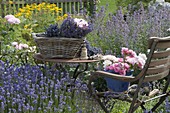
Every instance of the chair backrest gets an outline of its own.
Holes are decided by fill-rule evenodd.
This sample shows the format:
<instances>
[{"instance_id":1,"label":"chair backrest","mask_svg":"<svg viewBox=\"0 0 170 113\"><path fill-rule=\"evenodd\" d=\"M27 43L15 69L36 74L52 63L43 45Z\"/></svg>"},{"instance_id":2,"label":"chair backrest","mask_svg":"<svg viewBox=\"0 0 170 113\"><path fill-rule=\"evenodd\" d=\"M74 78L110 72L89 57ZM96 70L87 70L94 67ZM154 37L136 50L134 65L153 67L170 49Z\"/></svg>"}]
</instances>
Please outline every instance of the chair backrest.
<instances>
[{"instance_id":1,"label":"chair backrest","mask_svg":"<svg viewBox=\"0 0 170 113\"><path fill-rule=\"evenodd\" d=\"M94 0L10 0L12 1L8 0L0 0L0 16L4 17L6 15L10 13L11 14L15 14L18 10L18 9L23 7L27 5L27 4L31 4L35 3L38 4L43 2L52 3L56 4L59 8L62 8L62 10L61 14L64 14L70 12L68 13L74 14L75 12L78 13L83 13L84 9L85 10L90 14L94 14L96 9L96 1Z\"/></svg>"},{"instance_id":2,"label":"chair backrest","mask_svg":"<svg viewBox=\"0 0 170 113\"><path fill-rule=\"evenodd\" d=\"M170 73L170 36L168 37L159 38L157 37L151 37L149 40L149 45L148 49L150 49L150 51L148 55L148 58L144 67L144 68L141 73L145 75L145 79L144 80L145 82L157 80L161 79L169 75Z\"/></svg>"}]
</instances>

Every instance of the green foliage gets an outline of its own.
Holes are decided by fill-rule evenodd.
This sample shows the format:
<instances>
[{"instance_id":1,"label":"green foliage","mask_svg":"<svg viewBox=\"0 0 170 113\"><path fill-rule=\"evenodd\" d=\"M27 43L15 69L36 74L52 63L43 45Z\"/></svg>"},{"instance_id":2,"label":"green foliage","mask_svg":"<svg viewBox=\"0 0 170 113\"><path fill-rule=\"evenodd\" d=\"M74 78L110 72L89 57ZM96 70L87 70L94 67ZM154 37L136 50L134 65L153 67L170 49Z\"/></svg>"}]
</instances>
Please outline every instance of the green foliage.
<instances>
[{"instance_id":1,"label":"green foliage","mask_svg":"<svg viewBox=\"0 0 170 113\"><path fill-rule=\"evenodd\" d=\"M23 57L25 50L18 50L18 48L13 48L13 49L10 47L14 47L10 44L13 42L17 42L22 44L26 44L31 48L36 45L31 35L32 32L43 32L45 31L45 27L49 26L50 24L54 24L56 21L59 22L68 16L66 14L63 16L58 14L60 13L62 9L58 7L54 4L50 4L43 2L44 3L37 4L33 4L27 5L19 9L19 10L14 16L20 20L20 22L16 24L17 23L10 23L7 19L0 17L0 41L2 41L2 47L3 59L13 60L10 62L17 62L17 60L19 65L19 61L21 63L23 62L15 58L15 54ZM33 57L31 55L24 55L31 58L28 59L30 59ZM27 61L31 63L31 60L30 60ZM23 55L18 55L21 54ZM11 55L12 57L9 56Z\"/></svg>"},{"instance_id":2,"label":"green foliage","mask_svg":"<svg viewBox=\"0 0 170 113\"><path fill-rule=\"evenodd\" d=\"M12 44L6 45L2 44L1 47L2 48L0 56L0 60L4 61L8 61L11 65L14 64L19 65L17 66L21 66L28 63L31 64L35 64L33 57L32 59L34 52L35 54L35 47L32 47L20 49L16 49Z\"/></svg>"}]
</instances>

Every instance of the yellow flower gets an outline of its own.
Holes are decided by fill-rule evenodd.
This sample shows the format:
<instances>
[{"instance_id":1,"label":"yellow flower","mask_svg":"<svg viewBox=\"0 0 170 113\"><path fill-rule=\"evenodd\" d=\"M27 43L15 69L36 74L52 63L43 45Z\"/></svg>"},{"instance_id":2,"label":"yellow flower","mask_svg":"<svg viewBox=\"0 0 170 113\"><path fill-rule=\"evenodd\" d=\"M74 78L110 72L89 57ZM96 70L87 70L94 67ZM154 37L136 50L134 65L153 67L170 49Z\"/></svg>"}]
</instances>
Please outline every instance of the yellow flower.
<instances>
[{"instance_id":1,"label":"yellow flower","mask_svg":"<svg viewBox=\"0 0 170 113\"><path fill-rule=\"evenodd\" d=\"M15 14L15 17L19 17L22 16L22 13L19 13Z\"/></svg>"},{"instance_id":2,"label":"yellow flower","mask_svg":"<svg viewBox=\"0 0 170 113\"><path fill-rule=\"evenodd\" d=\"M25 9L26 7L26 9L30 9L30 5L26 5Z\"/></svg>"},{"instance_id":3,"label":"yellow flower","mask_svg":"<svg viewBox=\"0 0 170 113\"><path fill-rule=\"evenodd\" d=\"M64 14L63 17L66 18L68 17L68 14Z\"/></svg>"},{"instance_id":4,"label":"yellow flower","mask_svg":"<svg viewBox=\"0 0 170 113\"><path fill-rule=\"evenodd\" d=\"M58 16L56 19L56 21L58 21L63 20L62 16Z\"/></svg>"},{"instance_id":5,"label":"yellow flower","mask_svg":"<svg viewBox=\"0 0 170 113\"><path fill-rule=\"evenodd\" d=\"M13 4L13 1L9 1L9 4Z\"/></svg>"},{"instance_id":6,"label":"yellow flower","mask_svg":"<svg viewBox=\"0 0 170 113\"><path fill-rule=\"evenodd\" d=\"M49 5L46 5L46 8L49 9L51 8L51 5L47 4Z\"/></svg>"},{"instance_id":7,"label":"yellow flower","mask_svg":"<svg viewBox=\"0 0 170 113\"><path fill-rule=\"evenodd\" d=\"M62 8L57 9L60 11L62 11Z\"/></svg>"},{"instance_id":8,"label":"yellow flower","mask_svg":"<svg viewBox=\"0 0 170 113\"><path fill-rule=\"evenodd\" d=\"M35 8L39 11L42 9L39 7Z\"/></svg>"},{"instance_id":9,"label":"yellow flower","mask_svg":"<svg viewBox=\"0 0 170 113\"><path fill-rule=\"evenodd\" d=\"M21 13L25 12L25 10L21 8L19 8L19 10Z\"/></svg>"},{"instance_id":10,"label":"yellow flower","mask_svg":"<svg viewBox=\"0 0 170 113\"><path fill-rule=\"evenodd\" d=\"M54 4L51 4L51 7L56 7L56 4L52 3Z\"/></svg>"},{"instance_id":11,"label":"yellow flower","mask_svg":"<svg viewBox=\"0 0 170 113\"><path fill-rule=\"evenodd\" d=\"M44 2L43 1L40 5L44 6L45 5L47 4Z\"/></svg>"},{"instance_id":12,"label":"yellow flower","mask_svg":"<svg viewBox=\"0 0 170 113\"><path fill-rule=\"evenodd\" d=\"M24 29L26 29L31 25L26 25L25 24Z\"/></svg>"},{"instance_id":13,"label":"yellow flower","mask_svg":"<svg viewBox=\"0 0 170 113\"><path fill-rule=\"evenodd\" d=\"M31 15L31 13L25 13L26 18L29 18Z\"/></svg>"}]
</instances>

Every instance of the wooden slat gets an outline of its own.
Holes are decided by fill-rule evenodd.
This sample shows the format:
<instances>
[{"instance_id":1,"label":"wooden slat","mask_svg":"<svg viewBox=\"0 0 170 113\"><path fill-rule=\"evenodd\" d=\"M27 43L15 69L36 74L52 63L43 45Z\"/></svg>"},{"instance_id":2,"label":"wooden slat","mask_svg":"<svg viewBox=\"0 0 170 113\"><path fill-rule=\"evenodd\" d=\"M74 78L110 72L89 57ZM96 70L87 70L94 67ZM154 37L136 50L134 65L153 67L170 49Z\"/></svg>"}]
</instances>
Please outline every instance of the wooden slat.
<instances>
[{"instance_id":1,"label":"wooden slat","mask_svg":"<svg viewBox=\"0 0 170 113\"><path fill-rule=\"evenodd\" d=\"M67 9L66 4L67 3L62 3L63 7L62 6L63 12L64 15L66 12L66 7Z\"/></svg>"},{"instance_id":2,"label":"wooden slat","mask_svg":"<svg viewBox=\"0 0 170 113\"><path fill-rule=\"evenodd\" d=\"M75 12L74 2L71 2L71 14L74 14Z\"/></svg>"},{"instance_id":3,"label":"wooden slat","mask_svg":"<svg viewBox=\"0 0 170 113\"><path fill-rule=\"evenodd\" d=\"M145 77L144 82L147 82L159 80L167 76L168 76L169 72L169 69L165 71L164 72L152 75L146 76Z\"/></svg>"},{"instance_id":4,"label":"wooden slat","mask_svg":"<svg viewBox=\"0 0 170 113\"><path fill-rule=\"evenodd\" d=\"M153 58L162 58L166 57L170 55L170 50L164 50L166 51L155 52L152 57Z\"/></svg>"},{"instance_id":5,"label":"wooden slat","mask_svg":"<svg viewBox=\"0 0 170 113\"><path fill-rule=\"evenodd\" d=\"M71 10L70 4L68 1L67 6L67 13L70 13L70 8Z\"/></svg>"},{"instance_id":6,"label":"wooden slat","mask_svg":"<svg viewBox=\"0 0 170 113\"><path fill-rule=\"evenodd\" d=\"M15 4L26 4L28 2L21 0L23 1L18 1L16 0L12 3ZM8 4L8 0L4 1L3 0L0 4L8 5L6 4Z\"/></svg>"},{"instance_id":7,"label":"wooden slat","mask_svg":"<svg viewBox=\"0 0 170 113\"><path fill-rule=\"evenodd\" d=\"M149 66L149 67L160 66L158 65L163 65L169 62L170 59L168 58L163 58L165 59L153 60L152 60Z\"/></svg>"},{"instance_id":8,"label":"wooden slat","mask_svg":"<svg viewBox=\"0 0 170 113\"><path fill-rule=\"evenodd\" d=\"M79 3L77 2L75 2L75 10L77 13L81 13L79 11Z\"/></svg>"},{"instance_id":9,"label":"wooden slat","mask_svg":"<svg viewBox=\"0 0 170 113\"><path fill-rule=\"evenodd\" d=\"M170 48L170 41L165 41L158 43L156 47L157 50L157 48L161 49Z\"/></svg>"},{"instance_id":10,"label":"wooden slat","mask_svg":"<svg viewBox=\"0 0 170 113\"><path fill-rule=\"evenodd\" d=\"M166 65L156 66L152 68L148 68L147 74L154 74L161 73L168 70L169 69L168 64Z\"/></svg>"}]
</instances>

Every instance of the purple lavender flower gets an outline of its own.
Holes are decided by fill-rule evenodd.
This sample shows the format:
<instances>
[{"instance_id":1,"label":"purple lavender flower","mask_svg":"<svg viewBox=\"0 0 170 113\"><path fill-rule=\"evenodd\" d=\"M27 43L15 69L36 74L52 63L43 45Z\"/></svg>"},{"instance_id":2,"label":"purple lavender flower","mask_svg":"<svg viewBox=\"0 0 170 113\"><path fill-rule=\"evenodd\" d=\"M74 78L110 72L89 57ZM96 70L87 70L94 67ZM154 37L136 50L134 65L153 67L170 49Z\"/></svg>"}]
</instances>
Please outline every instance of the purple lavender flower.
<instances>
[{"instance_id":1,"label":"purple lavender flower","mask_svg":"<svg viewBox=\"0 0 170 113\"><path fill-rule=\"evenodd\" d=\"M84 90L86 88L85 84L81 85L82 83L80 80L75 82L79 85L79 89L73 90L73 87L69 87L68 89L67 85L72 81L70 77L68 72L64 72L54 71L55 70L48 67L43 68L45 69L41 69L40 67L26 64L27 65L19 65L21 66L14 65L10 65L7 63L5 64L1 62L2 63L0 69L2 73L1 80L2 78L0 89L0 102L1 100L0 107L3 113L4 111L19 112L35 112L39 111L44 112L53 112L57 111L58 112L63 111L65 110L70 112L75 111L74 105L72 104L76 104L72 101L78 101L81 99L72 100L72 96L73 92L72 91L80 90ZM11 103L12 108L11 106L7 103ZM79 92L81 91L76 91Z\"/></svg>"},{"instance_id":2,"label":"purple lavender flower","mask_svg":"<svg viewBox=\"0 0 170 113\"><path fill-rule=\"evenodd\" d=\"M155 37L153 36L160 37L167 36L169 32L165 31L170 27L167 26L170 26L170 15L169 11L164 8L159 8L155 10L147 9L144 10L142 4L140 9L133 12L128 11L127 13L123 13L122 9L118 10L116 14L109 13L107 17L103 11L104 7L102 9L96 16L95 20L93 24L93 32L88 35L87 37L90 42L97 47L100 47L104 53L108 50L111 50L113 54L114 53L118 55L120 54L119 52L121 48L122 47L126 47L130 48L134 50L138 53L141 52L146 53L147 49L147 39L150 37ZM96 38L91 38L91 37L95 37Z\"/></svg>"}]
</instances>

